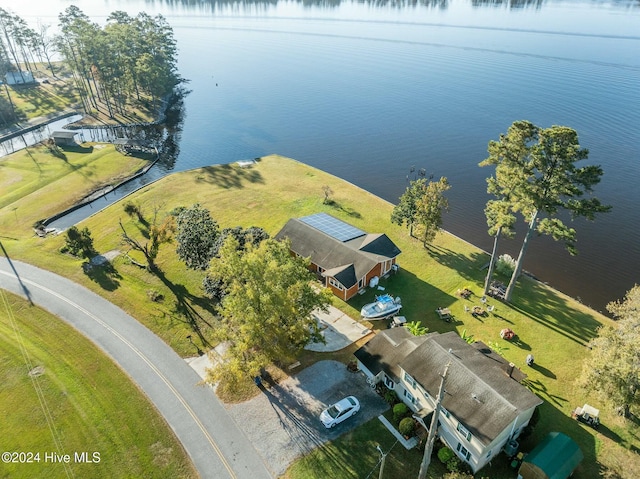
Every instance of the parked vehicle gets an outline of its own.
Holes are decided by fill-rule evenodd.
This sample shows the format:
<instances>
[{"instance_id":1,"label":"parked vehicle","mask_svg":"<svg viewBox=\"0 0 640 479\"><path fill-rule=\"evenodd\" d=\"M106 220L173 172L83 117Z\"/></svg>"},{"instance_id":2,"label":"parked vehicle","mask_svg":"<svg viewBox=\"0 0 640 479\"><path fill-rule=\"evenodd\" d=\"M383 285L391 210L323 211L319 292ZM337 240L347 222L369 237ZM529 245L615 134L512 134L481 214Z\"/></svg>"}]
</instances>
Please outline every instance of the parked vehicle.
<instances>
[{"instance_id":1,"label":"parked vehicle","mask_svg":"<svg viewBox=\"0 0 640 479\"><path fill-rule=\"evenodd\" d=\"M582 407L577 407L572 413L572 417L577 420L586 424L587 424L595 429L597 429L600 423L599 418L599 410L587 404Z\"/></svg>"},{"instance_id":2,"label":"parked vehicle","mask_svg":"<svg viewBox=\"0 0 640 479\"><path fill-rule=\"evenodd\" d=\"M349 396L330 406L320 414L320 419L326 428L332 428L334 427L348 418L356 415L360 408L360 402L353 396Z\"/></svg>"}]
</instances>

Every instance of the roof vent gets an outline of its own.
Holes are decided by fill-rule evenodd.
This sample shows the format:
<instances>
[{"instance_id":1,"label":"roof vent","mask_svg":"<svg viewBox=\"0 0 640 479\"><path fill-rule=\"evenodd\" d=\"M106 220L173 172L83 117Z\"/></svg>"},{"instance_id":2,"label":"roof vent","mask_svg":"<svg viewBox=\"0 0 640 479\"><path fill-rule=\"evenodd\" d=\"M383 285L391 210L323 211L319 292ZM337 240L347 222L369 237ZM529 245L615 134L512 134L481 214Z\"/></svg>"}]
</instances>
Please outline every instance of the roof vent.
<instances>
[{"instance_id":1,"label":"roof vent","mask_svg":"<svg viewBox=\"0 0 640 479\"><path fill-rule=\"evenodd\" d=\"M448 351L449 355L450 354L453 352L452 348L449 348Z\"/></svg>"}]
</instances>

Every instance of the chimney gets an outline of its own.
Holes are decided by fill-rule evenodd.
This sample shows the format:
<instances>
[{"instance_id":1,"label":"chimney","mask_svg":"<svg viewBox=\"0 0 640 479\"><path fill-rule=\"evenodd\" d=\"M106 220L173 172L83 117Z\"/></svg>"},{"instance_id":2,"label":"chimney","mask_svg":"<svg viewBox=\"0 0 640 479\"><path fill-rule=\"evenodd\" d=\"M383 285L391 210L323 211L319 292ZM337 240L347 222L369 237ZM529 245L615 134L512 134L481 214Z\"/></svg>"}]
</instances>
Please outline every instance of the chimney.
<instances>
[{"instance_id":1,"label":"chimney","mask_svg":"<svg viewBox=\"0 0 640 479\"><path fill-rule=\"evenodd\" d=\"M507 371L510 378L512 378L512 374L515 367L515 364L511 362L510 362L508 366L508 367Z\"/></svg>"}]
</instances>

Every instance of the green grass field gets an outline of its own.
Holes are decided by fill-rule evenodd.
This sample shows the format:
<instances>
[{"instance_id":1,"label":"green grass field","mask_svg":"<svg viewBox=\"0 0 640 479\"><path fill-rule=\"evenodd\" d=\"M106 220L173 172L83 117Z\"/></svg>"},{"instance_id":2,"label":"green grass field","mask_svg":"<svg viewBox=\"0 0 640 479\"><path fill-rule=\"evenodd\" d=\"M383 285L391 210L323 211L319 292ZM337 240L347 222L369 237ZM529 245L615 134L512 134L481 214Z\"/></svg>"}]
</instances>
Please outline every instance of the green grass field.
<instances>
[{"instance_id":1,"label":"green grass field","mask_svg":"<svg viewBox=\"0 0 640 479\"><path fill-rule=\"evenodd\" d=\"M33 453L33 463L22 464L2 463L0 477L16 479L78 477L87 478L194 478L198 476L172 431L143 394L116 365L80 334L50 314L13 295L0 291L0 412L0 443L2 452L18 452ZM46 455L54 453L71 455L71 464L53 463ZM100 459L97 463L75 463L76 453L88 452L91 459ZM30 376L29 371L39 370L40 375Z\"/></svg>"},{"instance_id":2,"label":"green grass field","mask_svg":"<svg viewBox=\"0 0 640 479\"><path fill-rule=\"evenodd\" d=\"M614 466L619 460L638 468L637 454L627 455L628 450L638 446L639 425L621 419L611 412L610 405L599 403L603 425L597 433L570 419L571 409L593 400L575 385L575 379L590 354L586 344L594 336L599 325L610 320L542 284L526 279L521 280L510 306L490 300L496 307L494 314L478 319L465 312L463 307L479 304L487 255L470 244L446 233L441 233L427 250L405 230L389 222L392 205L340 179L295 161L271 155L249 169L223 165L174 174L150 185L127 199L139 205L147 218L161 218L176 207L200 203L209 209L221 227L260 225L273 235L291 218L324 211L367 231L387 233L403 252L399 257L400 273L382 282L389 292L402 297L404 314L408 319L420 321L432 331L464 331L487 343L495 343L507 358L528 373L527 385L544 400L540 422L533 436L522 447L530 450L547 432L559 430L568 434L579 444L586 457L579 470L581 478L598 478L602 464ZM204 273L189 271L177 260L174 244L162 245L157 262L162 273L153 275L132 265L121 255L114 260L111 269L88 277L80 268L82 261L57 253L64 240L60 237L1 240L11 256L53 270L87 286L122 307L161 337L181 355L193 355L195 351L185 337L192 333L198 347L205 349L210 346L210 331L216 324L208 300L202 296L201 281ZM121 242L120 218L128 231L143 240L144 227L124 214L122 204L115 204L80 224L91 229L97 250L102 253L113 250L126 251ZM346 304L336 299L333 303L357 319L362 303L372 301L372 291ZM319 451L310 455L291 477L314 477L313 454L325 454ZM450 323L440 321L434 310L439 306L450 307L456 319ZM510 326L518 335L518 340L510 343L499 338L499 330ZM353 454L371 455L368 445L349 444ZM323 185L329 185L334 192L331 204L323 204ZM454 293L465 286L475 293L467 300L461 299ZM536 366L527 369L523 360L529 352L536 356ZM154 302L148 298L152 290L162 295L164 301ZM0 209L0 225L13 213ZM304 362L321 357L304 354ZM329 447L344 448L341 439ZM376 322L374 329L384 326Z\"/></svg>"},{"instance_id":3,"label":"green grass field","mask_svg":"<svg viewBox=\"0 0 640 479\"><path fill-rule=\"evenodd\" d=\"M149 159L126 156L116 151L113 145L87 143L77 147L62 148L60 156L55 156L42 146L30 147L0 159L0 233L15 238L27 238L33 235L32 226L37 221L46 218L71 206L92 192L110 184L115 184L134 173L148 163Z\"/></svg>"},{"instance_id":4,"label":"green grass field","mask_svg":"<svg viewBox=\"0 0 640 479\"><path fill-rule=\"evenodd\" d=\"M54 115L64 110L70 105L79 104L80 100L73 87L70 81L63 81L50 79L50 83L27 85L22 85L9 87L9 94L17 112L19 117L22 121L38 117ZM7 93L3 88L0 94L7 99Z\"/></svg>"}]
</instances>

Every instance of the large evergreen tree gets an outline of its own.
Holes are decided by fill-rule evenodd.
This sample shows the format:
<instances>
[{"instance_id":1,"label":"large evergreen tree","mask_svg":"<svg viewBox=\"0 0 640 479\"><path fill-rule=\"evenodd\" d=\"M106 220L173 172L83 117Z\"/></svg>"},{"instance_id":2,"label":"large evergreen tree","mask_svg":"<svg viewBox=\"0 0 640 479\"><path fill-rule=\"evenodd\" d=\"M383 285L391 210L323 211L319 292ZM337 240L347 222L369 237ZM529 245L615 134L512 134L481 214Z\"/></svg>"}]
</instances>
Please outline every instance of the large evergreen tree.
<instances>
[{"instance_id":1,"label":"large evergreen tree","mask_svg":"<svg viewBox=\"0 0 640 479\"><path fill-rule=\"evenodd\" d=\"M603 205L596 197L585 197L599 182L603 173L601 167L593 165L579 167L575 164L588 158L588 150L580 147L576 131L566 126L554 126L545 129L538 127L527 121L517 121L510 126L507 133L500 136L499 141L489 141L489 156L479 166L495 166L495 176L488 178L488 192L509 204L510 211L520 213L529 225L505 297L509 301L520 273L529 242L534 232L551 236L556 240L562 241L570 254L576 254L576 231L564 223L557 215L563 211L569 212L572 218L583 217L592 221L597 213L609 211L611 207Z\"/></svg>"},{"instance_id":2,"label":"large evergreen tree","mask_svg":"<svg viewBox=\"0 0 640 479\"><path fill-rule=\"evenodd\" d=\"M161 99L170 93L181 80L177 72L177 48L172 29L161 14L153 17L143 12L134 17L120 11L113 12L107 19L107 25L103 28L94 23L76 6L71 6L58 16L62 33L57 39L57 47L72 70L75 82L87 111L105 108L111 117L117 112L124 113L127 104L135 100L147 102L153 107L157 107Z\"/></svg>"}]
</instances>

